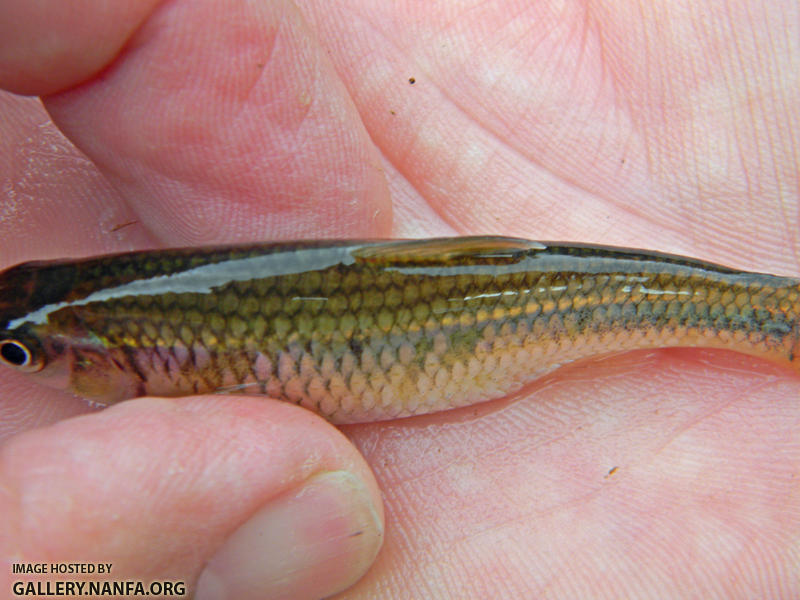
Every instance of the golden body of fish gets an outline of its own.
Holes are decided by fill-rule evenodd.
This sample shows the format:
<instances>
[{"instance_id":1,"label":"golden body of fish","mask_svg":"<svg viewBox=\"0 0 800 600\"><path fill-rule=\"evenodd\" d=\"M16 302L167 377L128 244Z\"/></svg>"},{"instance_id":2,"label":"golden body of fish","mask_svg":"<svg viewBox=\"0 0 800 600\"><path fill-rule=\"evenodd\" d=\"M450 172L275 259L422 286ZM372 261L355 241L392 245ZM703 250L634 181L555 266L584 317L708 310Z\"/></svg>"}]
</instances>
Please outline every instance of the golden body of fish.
<instances>
[{"instance_id":1,"label":"golden body of fish","mask_svg":"<svg viewBox=\"0 0 800 600\"><path fill-rule=\"evenodd\" d=\"M229 247L148 251L72 261L26 263L0 273L0 362L34 374L47 383L104 404L142 395L172 396L211 392L263 394L305 406L336 423L378 420L432 412L501 397L562 364L589 356L631 349L681 346L729 348L797 367L800 281L793 278L745 272L681 257L616 248L533 242L508 238L482 237L425 240L296 242Z\"/></svg>"}]
</instances>

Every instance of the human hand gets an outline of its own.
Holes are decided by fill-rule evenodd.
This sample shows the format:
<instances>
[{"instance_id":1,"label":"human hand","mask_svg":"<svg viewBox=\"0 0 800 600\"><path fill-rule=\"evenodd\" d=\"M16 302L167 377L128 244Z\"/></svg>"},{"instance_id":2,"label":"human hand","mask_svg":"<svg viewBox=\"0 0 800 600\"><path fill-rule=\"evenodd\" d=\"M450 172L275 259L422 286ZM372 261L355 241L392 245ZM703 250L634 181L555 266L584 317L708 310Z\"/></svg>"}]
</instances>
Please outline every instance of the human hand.
<instances>
[{"instance_id":1,"label":"human hand","mask_svg":"<svg viewBox=\"0 0 800 600\"><path fill-rule=\"evenodd\" d=\"M46 32L64 36L56 56L26 51L2 55L2 84L11 89L44 95L52 119L89 160L56 132L33 101L4 96L3 139L7 188L0 213L1 267L25 260L157 246L303 237L370 237L489 233L616 244L684 253L741 267L796 275L798 92L792 82L798 8L786 3L754 16L756 3L739 3L696 18L676 4L616 3L613 15L595 7L533 3L512 16L506 3L448 7L306 3L297 11L287 4L136 3L104 16L92 11L25 19L0 36L6 48L27 49ZM370 464L383 491L388 523L384 548L373 568L345 597L652 596L797 596L797 397L798 379L763 362L718 351L665 351L624 355L562 369L509 402L402 421L341 428ZM229 535L256 510L274 505L315 474L342 470L353 474L360 509L338 513L363 519L381 506L367 467L336 431L298 408L252 398L141 399L75 419L61 419L89 411L82 401L44 390L4 370L0 393L4 432L2 478L7 556L16 561L73 561L87 555L117 565L124 578L195 580ZM295 578L333 586L307 591L318 596L338 589L308 564ZM247 566L234 558L225 569L234 581ZM250 572L268 574L269 558Z\"/></svg>"}]
</instances>

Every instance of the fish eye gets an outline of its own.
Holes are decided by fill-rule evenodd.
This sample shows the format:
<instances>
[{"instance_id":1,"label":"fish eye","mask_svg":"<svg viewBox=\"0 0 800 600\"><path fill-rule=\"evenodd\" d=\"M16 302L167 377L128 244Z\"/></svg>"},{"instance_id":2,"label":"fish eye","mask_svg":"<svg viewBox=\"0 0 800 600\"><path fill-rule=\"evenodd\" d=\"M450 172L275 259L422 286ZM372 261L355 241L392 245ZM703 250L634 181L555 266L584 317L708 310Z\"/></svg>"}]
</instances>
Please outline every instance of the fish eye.
<instances>
[{"instance_id":1,"label":"fish eye","mask_svg":"<svg viewBox=\"0 0 800 600\"><path fill-rule=\"evenodd\" d=\"M43 361L37 358L31 348L19 340L10 339L0 340L0 360L7 365L22 371L31 372L40 370L43 366Z\"/></svg>"}]
</instances>

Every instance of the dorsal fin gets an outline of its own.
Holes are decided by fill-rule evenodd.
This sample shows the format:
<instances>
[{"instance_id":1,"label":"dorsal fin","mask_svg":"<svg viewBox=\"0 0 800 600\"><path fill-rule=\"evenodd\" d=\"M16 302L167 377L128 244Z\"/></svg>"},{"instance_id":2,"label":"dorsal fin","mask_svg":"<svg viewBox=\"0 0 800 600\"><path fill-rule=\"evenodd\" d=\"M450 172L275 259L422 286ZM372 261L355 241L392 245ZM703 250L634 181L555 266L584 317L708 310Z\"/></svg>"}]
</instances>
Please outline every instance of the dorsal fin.
<instances>
[{"instance_id":1,"label":"dorsal fin","mask_svg":"<svg viewBox=\"0 0 800 600\"><path fill-rule=\"evenodd\" d=\"M516 238L493 236L474 236L472 237L440 238L417 240L403 240L364 245L353 250L352 255L358 262L383 262L395 264L439 264L474 258L494 259L498 262L512 262L517 260L524 254L533 250L544 250L546 246L538 242Z\"/></svg>"}]
</instances>

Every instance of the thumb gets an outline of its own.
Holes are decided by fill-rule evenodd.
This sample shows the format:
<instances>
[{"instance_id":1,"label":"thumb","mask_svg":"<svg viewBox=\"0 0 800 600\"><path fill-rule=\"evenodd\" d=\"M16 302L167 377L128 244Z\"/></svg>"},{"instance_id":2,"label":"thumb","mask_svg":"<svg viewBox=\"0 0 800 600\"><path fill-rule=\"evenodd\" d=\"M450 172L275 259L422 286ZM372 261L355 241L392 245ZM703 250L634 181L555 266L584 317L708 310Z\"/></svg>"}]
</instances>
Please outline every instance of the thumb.
<instances>
[{"instance_id":1,"label":"thumb","mask_svg":"<svg viewBox=\"0 0 800 600\"><path fill-rule=\"evenodd\" d=\"M110 575L14 575L15 581L52 583L68 578L87 581L140 582L152 593L167 583L195 598L320 598L348 588L366 572L380 548L383 535L383 515L378 487L364 460L340 432L309 412L280 402L215 396L180 400L140 399L11 438L0 451L0 545L8 563L46 564L83 562L111 564ZM6 580L1 589L11 590L15 582ZM12 577L10 565L1 577Z\"/></svg>"}]
</instances>

